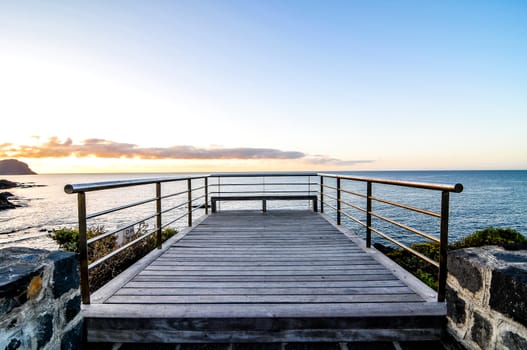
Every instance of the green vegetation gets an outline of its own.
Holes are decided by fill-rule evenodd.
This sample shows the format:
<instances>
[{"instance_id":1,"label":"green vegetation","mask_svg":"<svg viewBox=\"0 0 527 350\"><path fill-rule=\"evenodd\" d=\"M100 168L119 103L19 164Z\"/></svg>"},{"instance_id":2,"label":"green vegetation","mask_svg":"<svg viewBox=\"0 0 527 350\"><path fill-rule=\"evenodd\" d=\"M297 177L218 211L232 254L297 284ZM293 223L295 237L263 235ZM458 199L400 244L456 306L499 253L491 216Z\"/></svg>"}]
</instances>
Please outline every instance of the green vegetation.
<instances>
[{"instance_id":1,"label":"green vegetation","mask_svg":"<svg viewBox=\"0 0 527 350\"><path fill-rule=\"evenodd\" d=\"M155 248L156 244L155 234L153 234L112 257L90 270L89 281L90 279L90 291L95 291ZM88 251L88 263L92 263L97 261L119 248L116 235L110 235L90 244ZM64 250L79 253L79 233L77 229L69 228L62 228L53 231L49 236L58 243L60 248ZM147 232L147 225L141 223L135 233L121 244L123 245L143 235ZM88 227L87 234L88 239L98 236L106 232L103 226ZM171 228L167 228L162 231L162 241L165 241L177 233L175 229Z\"/></svg>"},{"instance_id":2,"label":"green vegetation","mask_svg":"<svg viewBox=\"0 0 527 350\"><path fill-rule=\"evenodd\" d=\"M486 245L496 245L504 247L519 247L527 245L527 240L522 234L512 229L496 228L491 227L475 232L463 239L452 243L449 247L450 250L472 247L478 247ZM409 252L402 249L393 249L380 245L376 245L377 248L401 266L414 275L430 287L434 289L438 288L438 269ZM429 243L422 243L412 244L410 247L435 261L439 261L439 244L434 242Z\"/></svg>"},{"instance_id":3,"label":"green vegetation","mask_svg":"<svg viewBox=\"0 0 527 350\"><path fill-rule=\"evenodd\" d=\"M452 244L451 249L458 249L470 247L477 247L487 245L496 245L506 247L521 244L527 244L527 239L521 234L515 230L511 229L489 227L482 230L478 231L463 239Z\"/></svg>"}]
</instances>

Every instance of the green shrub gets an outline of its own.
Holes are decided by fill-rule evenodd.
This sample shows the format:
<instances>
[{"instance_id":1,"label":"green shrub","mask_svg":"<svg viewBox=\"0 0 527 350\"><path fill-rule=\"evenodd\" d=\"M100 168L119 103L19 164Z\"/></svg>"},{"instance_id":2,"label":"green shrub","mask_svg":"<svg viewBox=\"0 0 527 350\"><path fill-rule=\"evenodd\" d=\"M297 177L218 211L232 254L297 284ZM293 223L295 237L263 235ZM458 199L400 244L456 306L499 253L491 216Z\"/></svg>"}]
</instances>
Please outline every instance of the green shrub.
<instances>
[{"instance_id":1,"label":"green shrub","mask_svg":"<svg viewBox=\"0 0 527 350\"><path fill-rule=\"evenodd\" d=\"M437 277L438 273L438 269L434 266L427 263L420 258L405 250L401 249L394 249L385 253L395 262L417 277L422 281L433 289L437 289L438 285L438 281ZM409 247L437 262L439 259L439 244L434 242L430 243L418 243L412 245Z\"/></svg>"},{"instance_id":2,"label":"green shrub","mask_svg":"<svg viewBox=\"0 0 527 350\"><path fill-rule=\"evenodd\" d=\"M478 247L488 245L493 245L504 246L522 244L527 244L527 239L521 234L515 230L511 229L489 227L482 230L477 231L468 236L467 237L456 242L451 245L451 249L458 249L472 247Z\"/></svg>"},{"instance_id":3,"label":"green shrub","mask_svg":"<svg viewBox=\"0 0 527 350\"><path fill-rule=\"evenodd\" d=\"M155 248L156 244L155 233L119 253L91 269L89 275L90 292L92 292L98 289ZM78 253L79 251L79 233L77 229L69 228L63 228L52 231L54 232L49 236L59 244L60 249ZM88 250L88 263L93 263L106 256L118 248L115 234L102 239L91 244ZM103 226L95 226L87 229L87 238L90 239L106 232ZM133 240L146 233L148 228L146 224L140 224L134 235L127 240L124 244ZM175 229L171 228L162 229L162 240L163 242L177 233Z\"/></svg>"},{"instance_id":4,"label":"green shrub","mask_svg":"<svg viewBox=\"0 0 527 350\"><path fill-rule=\"evenodd\" d=\"M449 249L458 249L472 247L478 247L486 245L511 246L527 244L527 239L518 232L512 229L498 228L489 227L473 233L465 238L450 244ZM434 289L438 288L438 269L409 252L402 249L386 249L379 249L398 264L414 275L430 287ZM411 245L410 247L435 261L439 261L439 252L440 248L439 243L431 242L433 243L419 243Z\"/></svg>"}]
</instances>

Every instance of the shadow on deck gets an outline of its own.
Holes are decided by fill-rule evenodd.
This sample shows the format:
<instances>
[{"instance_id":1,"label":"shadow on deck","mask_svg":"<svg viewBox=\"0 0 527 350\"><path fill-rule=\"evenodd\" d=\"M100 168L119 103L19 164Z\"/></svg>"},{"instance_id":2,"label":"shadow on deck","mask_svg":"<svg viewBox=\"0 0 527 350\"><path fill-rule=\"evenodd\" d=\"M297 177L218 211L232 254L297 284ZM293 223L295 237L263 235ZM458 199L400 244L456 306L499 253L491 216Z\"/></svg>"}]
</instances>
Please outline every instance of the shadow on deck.
<instances>
[{"instance_id":1,"label":"shadow on deck","mask_svg":"<svg viewBox=\"0 0 527 350\"><path fill-rule=\"evenodd\" d=\"M266 213L247 211L226 211L208 216L198 224L167 241L164 248L153 252L98 291L92 297L92 304L83 306L88 342L186 343L190 342L306 342L373 341L415 341L440 339L445 323L446 305L437 302L435 293L374 249L365 249L361 240L344 229L331 224L320 214L307 211L275 211Z\"/></svg>"}]
</instances>

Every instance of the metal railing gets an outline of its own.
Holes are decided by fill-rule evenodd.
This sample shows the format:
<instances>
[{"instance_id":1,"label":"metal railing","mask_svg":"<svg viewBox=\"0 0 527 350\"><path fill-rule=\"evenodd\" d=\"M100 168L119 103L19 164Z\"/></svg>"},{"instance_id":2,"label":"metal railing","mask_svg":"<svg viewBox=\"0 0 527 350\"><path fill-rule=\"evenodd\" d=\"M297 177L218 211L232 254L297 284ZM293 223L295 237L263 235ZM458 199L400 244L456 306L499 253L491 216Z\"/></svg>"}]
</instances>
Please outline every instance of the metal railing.
<instances>
[{"instance_id":1,"label":"metal railing","mask_svg":"<svg viewBox=\"0 0 527 350\"><path fill-rule=\"evenodd\" d=\"M447 269L448 232L449 220L449 196L450 192L459 193L463 190L462 184L438 184L369 178L319 173L320 179L320 211L324 213L324 206L328 206L336 212L336 225L341 225L343 216L366 229L366 247L371 248L372 232L416 256L427 263L438 268L438 286L437 295L440 302L445 300ZM441 192L440 212L436 212L412 206L381 198L373 195L373 184L379 184L437 191ZM435 236L389 218L372 210L373 201L439 219L439 239ZM403 243L372 225L372 218L376 218L389 224L439 244L439 261L434 260ZM366 194L343 188L343 182L361 182L366 184ZM363 199L365 207L353 204L343 199L343 194ZM343 206L365 214L366 222L362 221L342 208ZM333 199L334 206L325 201L326 198ZM334 185L329 185L325 179L333 179ZM335 195L327 193L329 188Z\"/></svg>"},{"instance_id":2,"label":"metal railing","mask_svg":"<svg viewBox=\"0 0 527 350\"><path fill-rule=\"evenodd\" d=\"M65 185L65 193L78 195L79 249L82 300L84 304L90 304L89 271L114 256L148 238L155 234L157 248L161 248L161 230L179 220L187 218L187 226L193 226L193 212L202 208L207 215L211 196L222 196L243 195L252 196L263 195L294 196L300 194L319 195L320 211L324 212L325 206L335 211L337 224L342 225L342 216L366 229L366 247L371 247L372 232L411 253L428 263L438 268L438 301L444 301L446 284L446 259L448 243L449 199L449 192L460 193L463 189L462 184L448 185L367 178L312 172L296 172L284 173L218 173L196 176L115 181L81 184ZM141 185L155 185L155 196L150 198L87 214L86 193ZM437 191L441 192L440 212L436 212L373 196L373 184L379 184ZM92 238L87 239L87 221L95 218L153 202L155 202L153 213L113 230ZM91 244L150 219L155 219L155 227L96 261L88 262L88 251ZM372 210L373 201L435 218L440 219L440 231L439 238L404 224ZM439 261L435 261L396 239L372 225L372 217L439 244L440 248ZM162 184L175 183L187 182L185 188L166 194L162 194ZM366 193L362 193L346 188L343 183L366 183ZM184 196L184 201L164 209L162 204L172 198ZM351 203L344 198L342 194L364 200L365 207ZM365 222L347 212L343 207L365 214ZM163 224L169 213L177 210L185 212ZM202 185L192 186L198 181L202 181ZM192 196L196 192L200 192L200 196ZM200 201L200 205L193 205L196 201Z\"/></svg>"},{"instance_id":3,"label":"metal railing","mask_svg":"<svg viewBox=\"0 0 527 350\"><path fill-rule=\"evenodd\" d=\"M162 230L180 220L187 218L187 225L192 226L193 219L192 213L203 207L208 214L208 175L203 176L158 178L150 179L138 179L92 183L76 184L67 184L64 189L67 194L77 194L78 204L79 256L80 264L81 289L82 303L90 304L89 271L127 249L145 240L155 234L156 246L161 249L162 237ZM142 185L155 185L155 196L135 202L92 213L87 213L86 193L105 190L109 190ZM88 239L87 234L89 220L146 204L155 202L155 208L154 213L133 221L110 231ZM88 262L88 253L91 245L107 237L114 236L126 229L133 228L143 222L155 219L155 227L143 233L138 237L120 246L110 253L94 261ZM186 182L184 189L162 195L162 185L175 182ZM162 204L170 198L175 198L184 196L183 202L164 209ZM171 213L177 212L177 209L185 211L182 215L178 215L163 224L163 218ZM193 182L197 180L203 180L204 184L193 188ZM202 191L203 195L193 196L195 191ZM199 200L203 201L204 205L192 205Z\"/></svg>"}]
</instances>

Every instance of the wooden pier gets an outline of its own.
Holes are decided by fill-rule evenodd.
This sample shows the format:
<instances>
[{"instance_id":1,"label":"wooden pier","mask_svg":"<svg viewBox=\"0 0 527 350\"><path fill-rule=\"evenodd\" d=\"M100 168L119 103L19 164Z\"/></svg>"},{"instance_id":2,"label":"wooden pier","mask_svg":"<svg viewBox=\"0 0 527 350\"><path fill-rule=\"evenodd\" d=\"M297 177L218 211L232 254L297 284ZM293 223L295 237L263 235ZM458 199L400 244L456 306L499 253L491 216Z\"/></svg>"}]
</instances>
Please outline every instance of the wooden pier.
<instances>
[{"instance_id":1,"label":"wooden pier","mask_svg":"<svg viewBox=\"0 0 527 350\"><path fill-rule=\"evenodd\" d=\"M149 343L226 342L393 341L435 340L440 338L445 322L446 304L437 302L435 293L374 249L365 249L362 241L343 228L332 224L321 214L308 211L225 211L206 216L165 243L162 250L156 250L91 296L91 304L83 306L88 342L145 342Z\"/></svg>"}]
</instances>

